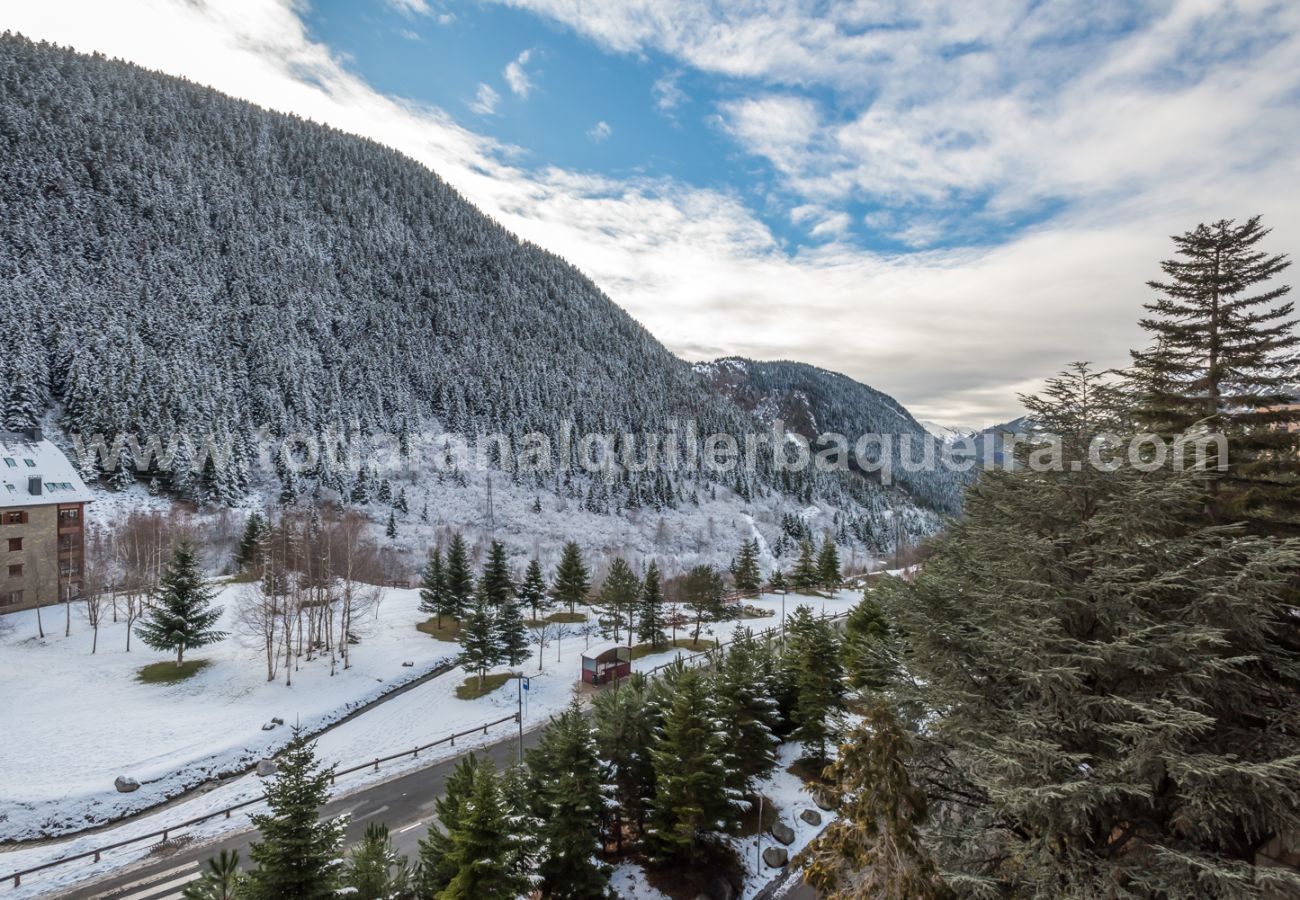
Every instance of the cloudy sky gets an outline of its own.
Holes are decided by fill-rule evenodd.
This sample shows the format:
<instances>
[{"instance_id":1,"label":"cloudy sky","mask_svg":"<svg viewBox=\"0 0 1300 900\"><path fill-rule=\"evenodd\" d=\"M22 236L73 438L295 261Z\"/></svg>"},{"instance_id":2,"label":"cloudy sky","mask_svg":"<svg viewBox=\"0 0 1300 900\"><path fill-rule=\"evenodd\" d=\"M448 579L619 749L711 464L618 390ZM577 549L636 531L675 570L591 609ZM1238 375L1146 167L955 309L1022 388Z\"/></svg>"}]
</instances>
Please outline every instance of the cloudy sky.
<instances>
[{"instance_id":1,"label":"cloudy sky","mask_svg":"<svg viewBox=\"0 0 1300 900\"><path fill-rule=\"evenodd\" d=\"M383 141L430 165L494 218L579 265L672 349L692 360L729 354L801 360L843 372L897 396L921 418L977 425L1017 415L1016 395L1073 359L1118 366L1142 339L1134 323L1171 234L1209 219L1262 213L1275 229L1269 249L1300 252L1300 3L1194 0L1142 3L964 0L480 0L10 0L0 7L0 28L127 59Z\"/></svg>"}]
</instances>

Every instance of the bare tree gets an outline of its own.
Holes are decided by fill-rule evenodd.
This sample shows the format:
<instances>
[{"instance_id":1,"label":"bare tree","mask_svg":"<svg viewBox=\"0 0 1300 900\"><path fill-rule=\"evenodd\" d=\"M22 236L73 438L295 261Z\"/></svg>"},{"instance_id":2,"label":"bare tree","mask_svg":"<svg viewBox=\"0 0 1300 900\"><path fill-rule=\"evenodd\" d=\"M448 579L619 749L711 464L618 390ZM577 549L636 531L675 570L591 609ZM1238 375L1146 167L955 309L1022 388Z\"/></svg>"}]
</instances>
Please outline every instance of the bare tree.
<instances>
[{"instance_id":1,"label":"bare tree","mask_svg":"<svg viewBox=\"0 0 1300 900\"><path fill-rule=\"evenodd\" d=\"M368 615L376 615L383 595L384 574L376 544L365 537L366 520L359 514L349 510L332 526L331 557L340 590L340 609L338 642L344 670L351 666L350 647L357 631L357 623Z\"/></svg>"},{"instance_id":2,"label":"bare tree","mask_svg":"<svg viewBox=\"0 0 1300 900\"><path fill-rule=\"evenodd\" d=\"M529 626L530 631L537 642L538 648L538 672L543 672L543 654L546 647L551 643L558 640L562 637L564 627L561 623L551 622L544 619L534 620Z\"/></svg>"},{"instance_id":3,"label":"bare tree","mask_svg":"<svg viewBox=\"0 0 1300 900\"><path fill-rule=\"evenodd\" d=\"M92 654L97 653L98 632L105 613L110 603L108 584L110 577L109 569L113 554L111 533L98 527L88 530L85 537L81 581L87 619L92 629Z\"/></svg>"}]
</instances>

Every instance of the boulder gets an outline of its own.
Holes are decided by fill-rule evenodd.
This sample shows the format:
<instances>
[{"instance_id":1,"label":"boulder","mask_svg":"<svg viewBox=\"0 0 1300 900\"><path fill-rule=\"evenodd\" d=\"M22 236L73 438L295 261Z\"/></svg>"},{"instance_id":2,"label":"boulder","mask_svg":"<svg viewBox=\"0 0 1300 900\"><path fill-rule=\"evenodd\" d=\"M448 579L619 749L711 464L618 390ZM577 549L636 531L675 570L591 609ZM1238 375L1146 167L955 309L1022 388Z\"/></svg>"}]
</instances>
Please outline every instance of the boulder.
<instances>
[{"instance_id":1,"label":"boulder","mask_svg":"<svg viewBox=\"0 0 1300 900\"><path fill-rule=\"evenodd\" d=\"M789 845L795 840L795 832L791 827L778 820L773 823L771 827L770 832L774 839L784 845Z\"/></svg>"},{"instance_id":2,"label":"boulder","mask_svg":"<svg viewBox=\"0 0 1300 900\"><path fill-rule=\"evenodd\" d=\"M268 731L272 730L277 727L277 723L273 720L266 723L262 726L262 731Z\"/></svg>"},{"instance_id":3,"label":"boulder","mask_svg":"<svg viewBox=\"0 0 1300 900\"><path fill-rule=\"evenodd\" d=\"M277 717L272 717L271 722L275 724L273 725L280 726L284 725L284 721L283 718Z\"/></svg>"},{"instance_id":4,"label":"boulder","mask_svg":"<svg viewBox=\"0 0 1300 900\"><path fill-rule=\"evenodd\" d=\"M404 667L414 667L414 661L404 661L400 664Z\"/></svg>"},{"instance_id":5,"label":"boulder","mask_svg":"<svg viewBox=\"0 0 1300 900\"><path fill-rule=\"evenodd\" d=\"M782 847L769 847L763 850L762 856L764 863L768 866L774 868L780 868L788 865L788 851Z\"/></svg>"},{"instance_id":6,"label":"boulder","mask_svg":"<svg viewBox=\"0 0 1300 900\"><path fill-rule=\"evenodd\" d=\"M127 776L118 776L115 780L114 784L117 791L123 793L129 793L138 790L140 786L139 782L134 778Z\"/></svg>"},{"instance_id":7,"label":"boulder","mask_svg":"<svg viewBox=\"0 0 1300 900\"><path fill-rule=\"evenodd\" d=\"M836 809L836 802L834 796L830 793L826 791L813 791L812 796L814 802L821 810L830 811Z\"/></svg>"},{"instance_id":8,"label":"boulder","mask_svg":"<svg viewBox=\"0 0 1300 900\"><path fill-rule=\"evenodd\" d=\"M738 896L735 887L725 878L721 876L715 876L708 884L705 890L705 895L711 900L734 900Z\"/></svg>"},{"instance_id":9,"label":"boulder","mask_svg":"<svg viewBox=\"0 0 1300 900\"><path fill-rule=\"evenodd\" d=\"M278 770L278 764L274 759L265 758L257 761L255 772L258 777L266 777L275 774Z\"/></svg>"},{"instance_id":10,"label":"boulder","mask_svg":"<svg viewBox=\"0 0 1300 900\"><path fill-rule=\"evenodd\" d=\"M800 818L806 823L813 826L819 826L822 822L822 816L816 810L806 809L800 813Z\"/></svg>"}]
</instances>

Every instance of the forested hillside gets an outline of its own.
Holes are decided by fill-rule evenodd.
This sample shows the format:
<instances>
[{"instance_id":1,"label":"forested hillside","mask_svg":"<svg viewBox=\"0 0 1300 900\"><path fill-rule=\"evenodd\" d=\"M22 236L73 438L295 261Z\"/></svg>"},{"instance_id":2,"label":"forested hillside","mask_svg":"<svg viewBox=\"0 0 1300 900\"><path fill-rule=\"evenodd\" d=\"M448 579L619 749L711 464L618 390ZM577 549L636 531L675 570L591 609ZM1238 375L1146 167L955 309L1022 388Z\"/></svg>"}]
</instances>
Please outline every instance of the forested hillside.
<instances>
[{"instance_id":1,"label":"forested hillside","mask_svg":"<svg viewBox=\"0 0 1300 900\"><path fill-rule=\"evenodd\" d=\"M9 326L0 382L10 421L56 410L67 433L208 434L234 442L234 456L196 476L150 473L160 486L205 501L234 502L250 487L254 434L314 434L335 445L365 442L372 433L426 430L557 434L570 422L576 434L660 431L673 420L695 420L700 432L752 430L753 418L707 385L569 263L518 239L476 209L425 166L371 141L226 97L210 89L130 65L5 35L0 38L0 316ZM725 483L742 495L776 488L796 499L883 509L883 493L857 479L796 473L776 482L764 457L754 475ZM596 489L567 486L596 512L649 503L670 505L691 494L679 484L626 476ZM354 495L356 474L319 473L289 487L288 498L309 487ZM956 491L942 473L918 498L933 509L952 510ZM91 473L119 486L132 480L126 472Z\"/></svg>"}]
</instances>

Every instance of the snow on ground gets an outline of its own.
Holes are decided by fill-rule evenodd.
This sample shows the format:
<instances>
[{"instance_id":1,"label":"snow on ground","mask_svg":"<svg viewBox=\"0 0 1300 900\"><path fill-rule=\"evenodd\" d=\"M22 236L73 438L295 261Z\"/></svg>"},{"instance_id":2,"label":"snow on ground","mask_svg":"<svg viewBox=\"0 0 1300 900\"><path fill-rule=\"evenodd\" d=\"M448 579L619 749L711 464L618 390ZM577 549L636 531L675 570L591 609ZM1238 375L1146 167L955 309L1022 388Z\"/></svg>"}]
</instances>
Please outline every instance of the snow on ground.
<instances>
[{"instance_id":1,"label":"snow on ground","mask_svg":"<svg viewBox=\"0 0 1300 900\"><path fill-rule=\"evenodd\" d=\"M5 616L8 633L0 637L0 681L7 687L0 699L0 721L5 721L5 740L0 743L0 796L7 798L0 816L0 839L11 840L66 833L148 807L217 775L241 771L283 745L295 720L312 732L452 657L455 648L416 631L418 592L388 590L376 618L360 624L361 643L352 648L352 668L331 674L329 658L302 661L290 687L285 687L283 670L275 683L267 683L264 650L236 633L235 608L246 585L223 586L216 601L226 609L220 627L232 636L215 645L190 651L188 657L210 660L210 666L177 685L142 684L134 676L141 666L169 658L133 638L131 653L125 652L125 622L101 625L97 653L91 655L91 629L74 603L71 637L65 637L65 608L56 605L41 612L46 638L39 638L35 610ZM132 794L117 793L113 781L119 774L136 778L142 787ZM283 719L287 726L263 732L262 728L273 716Z\"/></svg>"},{"instance_id":2,"label":"snow on ground","mask_svg":"<svg viewBox=\"0 0 1300 900\"><path fill-rule=\"evenodd\" d=\"M261 652L231 639L197 653L215 660L213 667L173 689L134 683L134 668L162 657L150 651L106 652L102 629L100 654L90 657L88 628L82 623L71 639L48 638L44 646L33 640L34 616L24 632L24 613L17 614L19 629L0 640L0 673L14 688L0 703L22 706L22 717L0 710L22 730L18 739L5 743L0 768L0 796L17 797L72 819L90 809L101 811L119 796L127 802L153 788L145 783L136 794L117 795L111 781L119 771L141 772L147 763L162 783L181 783L165 767L197 772L195 760L212 760L217 745L227 757L248 748L254 760L289 737L286 728L262 733L260 725L273 715L310 724L304 709L315 703L317 722L339 718L345 710L454 654L456 646L416 632L418 591L390 590L356 653L351 673L328 678L328 659L295 673L295 687L266 683ZM515 712L518 692L512 683L472 702L453 697L467 673L457 670L428 681L346 721L318 738L318 751L324 761L346 766L429 742ZM0 875L157 830L260 795L262 781L249 774L119 826L66 840L0 853ZM521 668L530 678L524 728L538 727L570 701L580 670L580 654L592 637L572 633L546 648L539 674L536 654ZM509 736L510 724L410 758L340 779L336 789L341 795ZM771 618L714 624L711 635L724 642L737 627L776 628L783 603L787 617L804 604L817 615L847 612L861 597L856 591L844 591L831 598L767 595L752 604L774 610ZM105 855L99 864L77 863L24 879L24 886L6 897L32 897L140 860L149 850L144 844ZM200 841L249 826L246 812L197 826L188 832ZM643 672L685 653L667 650L633 662ZM114 705L128 712L135 727L121 729ZM46 703L56 704L58 718L35 715ZM67 784L82 784L82 794L66 792ZM41 702L29 702L28 691L41 691ZM415 669L400 667L403 660L415 660ZM137 768L117 764L121 760L136 760ZM225 603L236 588L227 588L221 596ZM111 758L98 750L111 746Z\"/></svg>"}]
</instances>

